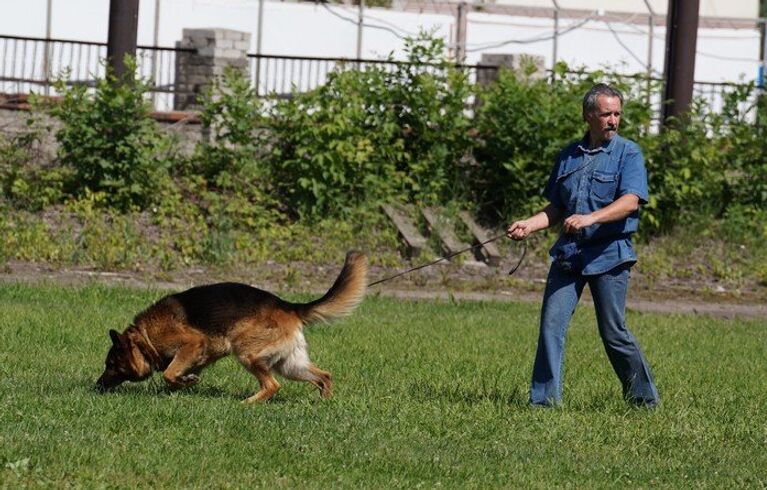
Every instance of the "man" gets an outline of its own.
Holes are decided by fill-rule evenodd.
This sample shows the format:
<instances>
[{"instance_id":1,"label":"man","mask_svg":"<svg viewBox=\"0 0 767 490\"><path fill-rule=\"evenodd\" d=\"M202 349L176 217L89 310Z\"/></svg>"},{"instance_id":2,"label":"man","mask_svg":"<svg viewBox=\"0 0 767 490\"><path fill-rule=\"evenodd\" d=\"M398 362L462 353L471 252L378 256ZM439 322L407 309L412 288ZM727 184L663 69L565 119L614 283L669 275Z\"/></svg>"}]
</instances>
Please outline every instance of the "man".
<instances>
[{"instance_id":1,"label":"man","mask_svg":"<svg viewBox=\"0 0 767 490\"><path fill-rule=\"evenodd\" d=\"M562 223L562 233L550 252L552 259L543 301L538 346L533 369L530 403L537 406L553 406L561 402L563 357L566 331L584 287L588 283L594 300L599 332L609 359L622 384L624 397L633 404L652 407L658 403L659 397L648 365L635 338L625 325L625 304L630 268L637 260L630 237L637 230L639 205L648 202L647 177L640 148L634 143L617 135L624 98L619 91L605 84L596 84L583 98L583 117L588 126L588 131L582 140L571 144L561 152L554 166L543 194L551 201L543 210L527 219L512 223L507 230L507 236L515 240L523 240L532 233Z\"/></svg>"}]
</instances>

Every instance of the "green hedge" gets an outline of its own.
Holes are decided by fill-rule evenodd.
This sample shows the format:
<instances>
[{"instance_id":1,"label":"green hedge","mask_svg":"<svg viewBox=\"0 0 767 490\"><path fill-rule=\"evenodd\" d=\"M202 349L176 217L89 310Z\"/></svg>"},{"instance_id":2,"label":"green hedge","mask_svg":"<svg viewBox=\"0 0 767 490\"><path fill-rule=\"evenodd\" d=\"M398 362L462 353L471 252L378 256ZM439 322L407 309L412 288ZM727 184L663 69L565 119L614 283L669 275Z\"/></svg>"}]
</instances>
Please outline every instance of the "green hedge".
<instances>
[{"instance_id":1,"label":"green hedge","mask_svg":"<svg viewBox=\"0 0 767 490\"><path fill-rule=\"evenodd\" d=\"M174 142L164 136L149 116L144 83L120 84L110 77L98 83L94 92L59 84L64 100L49 112L62 123L56 134L60 144L57 166L35 163L33 131L23 140L0 137L0 185L8 205L29 211L82 198L120 211L149 209L168 218L191 217L224 229L260 229L275 222L349 216L387 200L465 206L498 223L530 213L543 204L541 193L555 156L566 143L582 136L581 97L592 84L602 80L619 87L627 96L621 132L642 146L650 178L651 200L642 214L646 236L668 231L678 224L701 222L700 216L731 219L737 232L767 234L763 225L767 200L767 160L763 122L767 116L764 102L749 113L741 109L745 101L754 100L756 88L748 84L731 87L722 110L713 110L698 100L685 120L662 132L654 131L653 110L648 101L660 88L641 77L627 78L605 73L569 74L566 66L558 66L554 81L534 77L530 70L502 71L497 82L485 88L468 83L465 73L444 60L443 42L424 35L407 42L409 62L392 71L377 68L338 70L324 85L308 93L296 93L290 100L259 99L242 76L230 71L205 97L202 119L212 137L199 145L191 157L181 157Z\"/></svg>"}]
</instances>

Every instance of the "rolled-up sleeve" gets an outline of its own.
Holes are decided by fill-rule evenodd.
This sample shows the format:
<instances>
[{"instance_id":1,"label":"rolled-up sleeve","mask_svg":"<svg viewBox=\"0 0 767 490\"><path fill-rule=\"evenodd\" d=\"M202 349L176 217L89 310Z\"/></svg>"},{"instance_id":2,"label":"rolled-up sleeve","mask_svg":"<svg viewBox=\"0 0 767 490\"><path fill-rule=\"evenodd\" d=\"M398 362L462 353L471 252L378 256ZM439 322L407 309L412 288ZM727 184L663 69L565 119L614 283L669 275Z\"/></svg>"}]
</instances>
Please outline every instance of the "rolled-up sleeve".
<instances>
[{"instance_id":1,"label":"rolled-up sleeve","mask_svg":"<svg viewBox=\"0 0 767 490\"><path fill-rule=\"evenodd\" d=\"M638 146L628 149L624 157L624 163L620 178L617 194L618 197L628 194L634 194L638 196L641 204L646 204L649 198L646 167L645 169L644 158Z\"/></svg>"}]
</instances>

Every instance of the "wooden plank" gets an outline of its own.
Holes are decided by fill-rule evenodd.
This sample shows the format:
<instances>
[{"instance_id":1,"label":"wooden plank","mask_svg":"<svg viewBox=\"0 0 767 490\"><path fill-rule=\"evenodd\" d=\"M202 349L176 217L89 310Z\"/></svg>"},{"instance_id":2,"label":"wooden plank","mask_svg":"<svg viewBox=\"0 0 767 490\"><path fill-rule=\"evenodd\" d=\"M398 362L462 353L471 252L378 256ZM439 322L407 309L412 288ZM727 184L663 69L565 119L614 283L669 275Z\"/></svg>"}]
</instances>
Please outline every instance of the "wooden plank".
<instances>
[{"instance_id":1,"label":"wooden plank","mask_svg":"<svg viewBox=\"0 0 767 490\"><path fill-rule=\"evenodd\" d=\"M440 221L437 215L437 211L431 207L427 207L420 209L423 215L432 230L437 233L448 255L470 247L470 245L460 240L457 236L452 228L448 226L446 222Z\"/></svg>"},{"instance_id":2,"label":"wooden plank","mask_svg":"<svg viewBox=\"0 0 767 490\"><path fill-rule=\"evenodd\" d=\"M427 248L427 240L420 233L410 219L406 217L404 213L397 209L393 206L385 204L381 206L386 214L393 223L404 240L408 248L407 252L409 256L413 257L418 256Z\"/></svg>"},{"instance_id":3,"label":"wooden plank","mask_svg":"<svg viewBox=\"0 0 767 490\"><path fill-rule=\"evenodd\" d=\"M477 240L479 242L483 242L491 238L491 234L477 223L469 213L465 211L459 212L459 216L464 223ZM494 243L490 243L484 244L482 248L487 259L488 265L495 266L500 265L501 255Z\"/></svg>"}]
</instances>

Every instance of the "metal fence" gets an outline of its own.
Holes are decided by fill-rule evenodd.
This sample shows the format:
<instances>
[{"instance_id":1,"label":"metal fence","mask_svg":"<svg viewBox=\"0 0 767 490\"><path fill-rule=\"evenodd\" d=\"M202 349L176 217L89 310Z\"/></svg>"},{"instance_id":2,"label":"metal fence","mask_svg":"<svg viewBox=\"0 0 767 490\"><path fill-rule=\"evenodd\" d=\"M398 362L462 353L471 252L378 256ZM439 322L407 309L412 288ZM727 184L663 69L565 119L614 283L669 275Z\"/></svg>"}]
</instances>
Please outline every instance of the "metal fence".
<instances>
[{"instance_id":1,"label":"metal fence","mask_svg":"<svg viewBox=\"0 0 767 490\"><path fill-rule=\"evenodd\" d=\"M610 73L605 75L605 82L614 81L626 82L635 89L635 93L625 94L634 97L640 97L651 107L653 114L653 127L657 129L660 123L663 107L663 86L664 80L660 78L648 78L646 74L618 74ZM729 82L703 82L695 81L693 87L693 101L701 104L705 113L720 113L724 108L725 101L731 93L747 89L749 85ZM759 96L764 93L764 89L751 90L748 99L738 102L738 113L750 121L754 121L756 116L756 106ZM568 72L566 76L578 79L592 76L592 73L581 71Z\"/></svg>"},{"instance_id":2,"label":"metal fence","mask_svg":"<svg viewBox=\"0 0 767 490\"><path fill-rule=\"evenodd\" d=\"M418 64L403 61L337 58L282 56L248 54L250 75L257 93L262 96L271 95L284 98L289 97L292 92L306 92L327 83L329 73L344 71L376 69L391 73L402 67L412 67L423 73L437 73L444 69L446 65L434 64ZM487 66L451 64L449 66L462 71L466 74L470 83L476 82L478 74L485 70L495 70L496 68Z\"/></svg>"},{"instance_id":3,"label":"metal fence","mask_svg":"<svg viewBox=\"0 0 767 490\"><path fill-rule=\"evenodd\" d=\"M81 83L91 86L105 74L106 44L72 40L9 36L0 36L0 93L13 94L41 93L48 95L56 95L51 82L61 77L71 84ZM362 70L374 67L392 72L404 65L410 65L421 71L432 72L442 69L439 65L416 65L401 61L262 55L250 54L248 58L249 73L254 88L260 96L288 97L295 92L304 92L318 87L325 83L329 74L335 71ZM138 75L149 81L151 99L157 111L173 110L174 95L179 93L175 85L177 54L188 49L139 46L136 52ZM721 110L725 94L738 88L739 84L727 83L695 82L694 95L703 99L713 111ZM471 83L476 82L484 70L494 70L492 67L477 65L452 65L464 71ZM654 111L660 117L661 91L656 90L649 95ZM743 102L741 110L748 111L754 100ZM662 81L657 79L652 81L658 88Z\"/></svg>"},{"instance_id":4,"label":"metal fence","mask_svg":"<svg viewBox=\"0 0 767 490\"><path fill-rule=\"evenodd\" d=\"M52 85L56 79L62 79L68 84L83 84L94 87L96 80L105 76L106 43L101 43L59 39L52 39L12 36L0 36L0 93L11 94L24 94L35 93L49 95L56 95ZM156 108L160 110L171 110L173 103L176 55L182 49L144 46L139 46L136 53L137 71L140 77L149 81L151 85L150 95Z\"/></svg>"}]
</instances>

